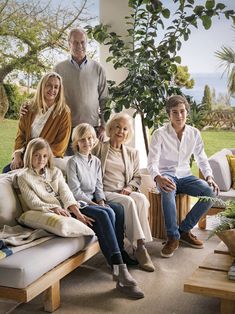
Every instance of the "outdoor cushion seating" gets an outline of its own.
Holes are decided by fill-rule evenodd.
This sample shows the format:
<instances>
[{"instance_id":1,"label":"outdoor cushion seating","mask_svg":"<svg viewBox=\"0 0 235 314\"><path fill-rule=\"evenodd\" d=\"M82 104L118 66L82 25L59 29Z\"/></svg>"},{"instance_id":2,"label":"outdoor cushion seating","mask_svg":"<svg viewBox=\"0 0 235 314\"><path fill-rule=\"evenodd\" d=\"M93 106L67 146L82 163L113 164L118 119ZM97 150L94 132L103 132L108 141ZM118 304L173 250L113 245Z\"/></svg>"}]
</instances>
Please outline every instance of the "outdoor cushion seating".
<instances>
[{"instance_id":1,"label":"outdoor cushion seating","mask_svg":"<svg viewBox=\"0 0 235 314\"><path fill-rule=\"evenodd\" d=\"M235 199L235 191L232 187L232 178L231 173L226 155L231 155L235 154L235 149L232 148L230 149L225 148L217 152L211 156L208 160L213 172L214 179L217 184L218 184L220 191L218 197L225 201L231 199ZM198 224L201 229L205 229L206 227L206 216L209 215L213 215L218 213L222 211L224 209L214 204L212 208L199 220L199 224ZM202 177L201 173L200 172L200 177Z\"/></svg>"}]
</instances>

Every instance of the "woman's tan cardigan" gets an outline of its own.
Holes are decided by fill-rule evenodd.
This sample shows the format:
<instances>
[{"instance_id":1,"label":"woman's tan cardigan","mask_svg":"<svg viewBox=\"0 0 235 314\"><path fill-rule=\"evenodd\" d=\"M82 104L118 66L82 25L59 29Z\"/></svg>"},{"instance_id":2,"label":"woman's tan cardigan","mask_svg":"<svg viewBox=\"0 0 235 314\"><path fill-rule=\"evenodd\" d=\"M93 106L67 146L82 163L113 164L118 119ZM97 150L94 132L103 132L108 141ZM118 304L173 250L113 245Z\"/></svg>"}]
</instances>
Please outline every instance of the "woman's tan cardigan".
<instances>
[{"instance_id":1,"label":"woman's tan cardigan","mask_svg":"<svg viewBox=\"0 0 235 314\"><path fill-rule=\"evenodd\" d=\"M60 115L53 117L53 111L46 122L41 132L40 137L48 141L49 144L55 157L63 157L67 147L69 141L71 130L71 115L69 109L64 109ZM15 145L14 149L17 150L25 149L27 145L30 140L31 131L31 127L36 115L34 111L29 110L25 115L21 116L19 122L17 135L15 141Z\"/></svg>"}]
</instances>

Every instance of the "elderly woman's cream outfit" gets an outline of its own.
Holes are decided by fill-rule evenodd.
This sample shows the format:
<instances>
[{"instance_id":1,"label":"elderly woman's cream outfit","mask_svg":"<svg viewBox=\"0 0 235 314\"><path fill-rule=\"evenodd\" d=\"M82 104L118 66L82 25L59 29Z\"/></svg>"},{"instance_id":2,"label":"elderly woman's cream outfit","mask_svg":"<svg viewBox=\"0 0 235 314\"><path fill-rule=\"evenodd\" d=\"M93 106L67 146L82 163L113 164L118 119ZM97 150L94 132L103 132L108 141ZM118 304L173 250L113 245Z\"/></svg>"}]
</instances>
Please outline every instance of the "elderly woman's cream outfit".
<instances>
[{"instance_id":1,"label":"elderly woman's cream outfit","mask_svg":"<svg viewBox=\"0 0 235 314\"><path fill-rule=\"evenodd\" d=\"M124 206L125 220L125 231L127 239L134 245L138 239L145 239L146 242L152 241L151 233L148 221L148 213L149 203L145 195L139 192L138 193L141 181L139 169L139 159L138 152L133 148L122 145L121 149L116 149L110 146L110 141L102 143L100 141L93 150L93 152L101 161L103 177L103 183L105 194L107 200L119 203ZM131 187L133 191L130 195L126 195L120 194L120 191L127 186Z\"/></svg>"}]
</instances>

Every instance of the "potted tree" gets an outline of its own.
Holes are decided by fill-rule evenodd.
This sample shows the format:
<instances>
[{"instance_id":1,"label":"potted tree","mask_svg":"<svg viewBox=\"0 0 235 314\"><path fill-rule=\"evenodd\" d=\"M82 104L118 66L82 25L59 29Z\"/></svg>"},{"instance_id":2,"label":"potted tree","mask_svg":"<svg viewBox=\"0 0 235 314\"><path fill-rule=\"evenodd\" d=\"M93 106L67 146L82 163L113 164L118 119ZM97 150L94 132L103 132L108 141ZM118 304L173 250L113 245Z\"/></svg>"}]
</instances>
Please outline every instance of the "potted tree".
<instances>
[{"instance_id":1,"label":"potted tree","mask_svg":"<svg viewBox=\"0 0 235 314\"><path fill-rule=\"evenodd\" d=\"M167 97L173 94L181 94L181 87L192 87L194 82L188 77L182 81L182 70L187 73L187 68L179 68L181 61L179 53L183 41L187 41L190 37L192 28L197 28L200 21L205 29L209 29L212 23L213 18L224 14L228 18L234 18L234 11L226 9L225 5L221 3L216 4L214 0L207 0L204 5L196 5L195 0L177 0L171 1L149 0L129 0L128 4L131 9L131 15L126 17L126 23L127 35L125 39L114 32L110 31L108 25L98 25L94 27L88 26L87 29L88 35L100 43L108 46L110 54L106 61L112 62L115 69L123 68L127 69L128 74L126 78L119 84L113 81L109 81L109 93L110 97L105 109L105 120L108 120L112 110L119 112L126 108L132 108L134 116L139 115L141 120L142 132L145 145L146 154L148 154L149 146L149 130L153 130L162 124L165 119L165 101ZM154 185L155 185L144 169L142 175L145 188L146 191Z\"/></svg>"},{"instance_id":2,"label":"potted tree","mask_svg":"<svg viewBox=\"0 0 235 314\"><path fill-rule=\"evenodd\" d=\"M173 94L181 94L180 88L188 84L177 84L176 76L177 74L177 66L182 62L179 53L182 43L190 38L192 28L197 28L200 21L205 29L209 29L212 23L213 18L224 14L228 18L235 19L235 15L233 10L228 10L223 3L217 3L213 0L207 0L204 5L196 5L195 0L177 0L171 1L149 0L129 0L128 3L132 13L126 17L127 38L123 38L114 32L109 31L109 25L98 25L94 27L87 27L88 35L96 40L100 43L109 46L110 55L107 59L107 62L112 62L115 69L124 68L128 69L128 75L119 85L115 81L110 82L109 88L110 98L106 105L105 114L105 120L109 118L110 114L113 109L118 112L126 108L132 108L134 112L134 117L140 115L146 151L148 154L148 136L146 128L153 129L164 123L165 113L164 108L166 98Z\"/></svg>"}]
</instances>

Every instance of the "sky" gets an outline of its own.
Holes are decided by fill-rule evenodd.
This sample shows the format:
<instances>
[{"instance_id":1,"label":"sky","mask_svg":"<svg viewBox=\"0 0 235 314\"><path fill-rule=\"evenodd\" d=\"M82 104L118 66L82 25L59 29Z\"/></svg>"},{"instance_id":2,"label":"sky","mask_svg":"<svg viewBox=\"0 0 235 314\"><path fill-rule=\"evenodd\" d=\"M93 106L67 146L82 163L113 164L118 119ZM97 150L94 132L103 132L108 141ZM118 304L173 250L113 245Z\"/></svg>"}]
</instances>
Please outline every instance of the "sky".
<instances>
[{"instance_id":1,"label":"sky","mask_svg":"<svg viewBox=\"0 0 235 314\"><path fill-rule=\"evenodd\" d=\"M192 34L187 42L183 42L182 47L179 53L182 59L182 65L188 65L190 73L213 73L217 72L222 73L223 71L220 66L220 61L215 55L215 51L220 50L222 46L228 46L235 49L235 32L232 28L232 21L225 18L218 19L216 16L213 20L211 29L205 30L199 21L199 29L193 28L192 30ZM90 10L94 15L99 16L99 0L88 0ZM235 9L235 0L220 0L215 3L221 2L225 4L228 9ZM161 0L169 8L173 8L174 4L172 0ZM71 4L80 2L80 0L64 0L63 3ZM195 0L195 4L198 5L205 3L206 0ZM112 1L119 1L117 0L109 0ZM56 3L58 1L52 0Z\"/></svg>"},{"instance_id":2,"label":"sky","mask_svg":"<svg viewBox=\"0 0 235 314\"><path fill-rule=\"evenodd\" d=\"M222 19L215 18L212 24L211 29L205 31L202 26L197 29L193 29L190 39L186 42L183 43L182 48L180 54L182 58L182 65L188 65L190 73L206 73L223 72L222 68L219 66L220 62L218 58L215 55L215 51L221 50L221 46L232 47L235 51L235 30L232 30L232 21L225 18L220 18ZM235 0L223 0L219 1L225 4L230 9L235 10ZM202 2L200 1L194 1L197 2Z\"/></svg>"}]
</instances>

